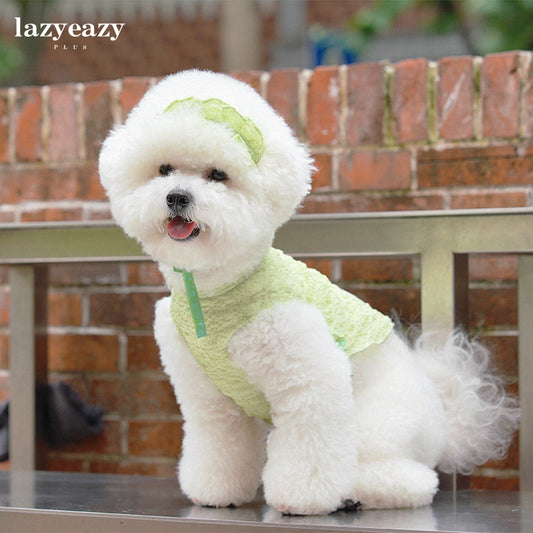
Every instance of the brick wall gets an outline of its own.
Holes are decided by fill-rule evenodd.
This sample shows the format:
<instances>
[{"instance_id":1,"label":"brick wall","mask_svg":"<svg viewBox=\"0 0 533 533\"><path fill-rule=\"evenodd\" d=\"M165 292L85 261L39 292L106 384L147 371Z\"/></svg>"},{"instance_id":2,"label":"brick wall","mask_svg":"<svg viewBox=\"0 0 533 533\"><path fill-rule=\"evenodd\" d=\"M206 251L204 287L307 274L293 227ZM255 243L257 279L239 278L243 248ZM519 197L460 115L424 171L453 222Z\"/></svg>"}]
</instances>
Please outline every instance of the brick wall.
<instances>
[{"instance_id":1,"label":"brick wall","mask_svg":"<svg viewBox=\"0 0 533 533\"><path fill-rule=\"evenodd\" d=\"M533 101L531 52L512 52L479 58L453 56L434 63L419 58L395 64L382 63L320 68L313 71L285 70L234 74L260 91L312 148L318 168L312 193L301 209L306 212L371 211L533 206ZM102 436L49 453L49 469L172 475L180 448L181 419L170 386L161 370L151 331L153 302L167 292L156 267L151 262L51 267L49 295L50 379L69 381L85 400L105 407L105 430ZM47 220L92 220L109 218L109 208L97 174L97 156L101 142L113 122L120 122L154 80L147 78L127 78L113 81L0 90L0 222L7 223ZM470 262L470 327L495 350L499 367L516 391L517 358L516 257L473 257ZM408 259L366 259L313 262L318 268L386 313L394 309L405 321L416 322L420 317L419 261ZM478 469L470 481L471 487L517 488L518 451L515 445L506 461ZM0 401L8 396L8 294L6 269L0 271Z\"/></svg>"}]
</instances>

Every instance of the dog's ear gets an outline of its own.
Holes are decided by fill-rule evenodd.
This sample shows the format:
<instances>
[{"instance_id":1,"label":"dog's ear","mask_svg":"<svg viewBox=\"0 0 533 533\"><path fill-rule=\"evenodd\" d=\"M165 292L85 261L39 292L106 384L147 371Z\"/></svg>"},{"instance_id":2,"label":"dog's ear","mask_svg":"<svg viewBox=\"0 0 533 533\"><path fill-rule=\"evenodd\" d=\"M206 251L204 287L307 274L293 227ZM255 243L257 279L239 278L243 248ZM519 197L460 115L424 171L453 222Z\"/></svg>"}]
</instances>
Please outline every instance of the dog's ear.
<instances>
[{"instance_id":1,"label":"dog's ear","mask_svg":"<svg viewBox=\"0 0 533 533\"><path fill-rule=\"evenodd\" d=\"M287 127L288 135L278 136L274 139L266 139L266 148L264 156L258 165L258 170L262 174L262 178L265 200L270 204L277 226L283 225L295 212L309 192L311 188L312 173L315 169L313 160L307 148L295 138Z\"/></svg>"},{"instance_id":2,"label":"dog's ear","mask_svg":"<svg viewBox=\"0 0 533 533\"><path fill-rule=\"evenodd\" d=\"M100 181L108 193L112 187L113 184L120 172L123 148L122 146L124 143L122 139L124 135L124 126L116 126L108 135L104 141L99 156L99 169Z\"/></svg>"}]
</instances>

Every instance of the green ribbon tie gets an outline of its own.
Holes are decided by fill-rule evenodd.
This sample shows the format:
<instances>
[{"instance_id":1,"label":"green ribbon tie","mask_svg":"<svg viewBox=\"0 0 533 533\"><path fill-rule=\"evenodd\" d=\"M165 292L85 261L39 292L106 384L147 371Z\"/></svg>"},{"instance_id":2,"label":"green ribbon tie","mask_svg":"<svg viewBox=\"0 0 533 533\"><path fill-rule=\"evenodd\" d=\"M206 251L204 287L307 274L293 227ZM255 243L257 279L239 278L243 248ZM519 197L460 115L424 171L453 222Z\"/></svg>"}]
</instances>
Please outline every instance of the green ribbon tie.
<instances>
[{"instance_id":1,"label":"green ribbon tie","mask_svg":"<svg viewBox=\"0 0 533 533\"><path fill-rule=\"evenodd\" d=\"M187 298L193 321L196 333L198 339L205 337L207 335L205 322L197 289L194 281L193 274L189 271L178 269L174 266L173 270L178 273L182 273Z\"/></svg>"}]
</instances>

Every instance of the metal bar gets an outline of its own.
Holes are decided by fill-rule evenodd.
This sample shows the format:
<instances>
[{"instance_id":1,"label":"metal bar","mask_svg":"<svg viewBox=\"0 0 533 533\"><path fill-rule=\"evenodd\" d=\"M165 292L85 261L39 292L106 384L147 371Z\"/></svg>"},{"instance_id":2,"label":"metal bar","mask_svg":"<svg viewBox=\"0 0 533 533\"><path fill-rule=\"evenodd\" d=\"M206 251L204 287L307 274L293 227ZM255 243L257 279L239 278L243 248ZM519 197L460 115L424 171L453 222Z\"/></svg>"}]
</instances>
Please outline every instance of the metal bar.
<instances>
[{"instance_id":1,"label":"metal bar","mask_svg":"<svg viewBox=\"0 0 533 533\"><path fill-rule=\"evenodd\" d=\"M275 245L294 255L314 257L415 254L437 244L456 253L521 253L533 251L533 236L531 230L533 222L533 209L510 209L506 210L481 210L449 212L418 212L318 215L297 215L277 232ZM89 261L143 260L147 259L139 244L125 236L121 230L109 222L84 223L0 225L0 263L8 264Z\"/></svg>"},{"instance_id":2,"label":"metal bar","mask_svg":"<svg viewBox=\"0 0 533 533\"><path fill-rule=\"evenodd\" d=\"M447 249L433 248L422 253L421 258L421 321L423 331L439 331L446 335L454 328L455 323L454 280L454 260L453 253Z\"/></svg>"},{"instance_id":3,"label":"metal bar","mask_svg":"<svg viewBox=\"0 0 533 533\"><path fill-rule=\"evenodd\" d=\"M519 389L522 414L520 433L520 484L521 490L533 491L533 390L531 386L533 382L533 255L524 255L519 258L518 289L519 366Z\"/></svg>"},{"instance_id":4,"label":"metal bar","mask_svg":"<svg viewBox=\"0 0 533 533\"><path fill-rule=\"evenodd\" d=\"M108 223L87 225L66 223L53 225L36 225L30 224L25 229L24 225L9 227L0 227L0 263L14 264L90 261L143 260L147 259L138 243L126 236L121 229Z\"/></svg>"},{"instance_id":5,"label":"metal bar","mask_svg":"<svg viewBox=\"0 0 533 533\"><path fill-rule=\"evenodd\" d=\"M36 381L35 367L34 280L34 269L30 266L11 267L9 272L10 288L10 368L11 378L10 423L9 431L10 441L10 457L11 467L15 470L34 470L36 465L35 456L35 385Z\"/></svg>"},{"instance_id":6,"label":"metal bar","mask_svg":"<svg viewBox=\"0 0 533 533\"><path fill-rule=\"evenodd\" d=\"M15 470L32 470L43 466L44 451L42 445L36 446L39 437L37 433L36 400L36 387L46 383L47 352L46 332L38 327L43 326L47 320L45 295L47 286L47 267L14 266L9 268L10 294L10 358L11 386L9 434L10 442L10 458L11 468Z\"/></svg>"},{"instance_id":7,"label":"metal bar","mask_svg":"<svg viewBox=\"0 0 533 533\"><path fill-rule=\"evenodd\" d=\"M468 254L455 254L448 250L435 246L423 251L421 255L421 319L423 331L437 331L447 334L459 325L468 328Z\"/></svg>"},{"instance_id":8,"label":"metal bar","mask_svg":"<svg viewBox=\"0 0 533 533\"><path fill-rule=\"evenodd\" d=\"M533 210L513 210L509 212L494 210L478 213L474 211L456 213L416 212L387 214L305 215L295 217L277 232L276 243L279 247L296 255L317 257L340 256L346 255L415 254L436 246L457 253L517 253L533 251L533 235L531 231L533 220Z\"/></svg>"}]
</instances>

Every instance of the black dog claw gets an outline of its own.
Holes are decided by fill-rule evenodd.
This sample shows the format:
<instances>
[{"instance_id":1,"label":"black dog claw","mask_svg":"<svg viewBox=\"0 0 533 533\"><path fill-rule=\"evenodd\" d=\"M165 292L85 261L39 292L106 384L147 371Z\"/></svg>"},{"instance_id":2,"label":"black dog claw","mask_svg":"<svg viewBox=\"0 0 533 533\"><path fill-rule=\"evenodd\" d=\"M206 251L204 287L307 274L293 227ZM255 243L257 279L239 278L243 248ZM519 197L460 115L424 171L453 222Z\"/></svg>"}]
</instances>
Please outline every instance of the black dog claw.
<instances>
[{"instance_id":1,"label":"black dog claw","mask_svg":"<svg viewBox=\"0 0 533 533\"><path fill-rule=\"evenodd\" d=\"M343 505L340 509L340 510L352 512L353 511L357 511L361 508L362 504L359 501L355 502L354 501L350 499L346 499Z\"/></svg>"}]
</instances>

